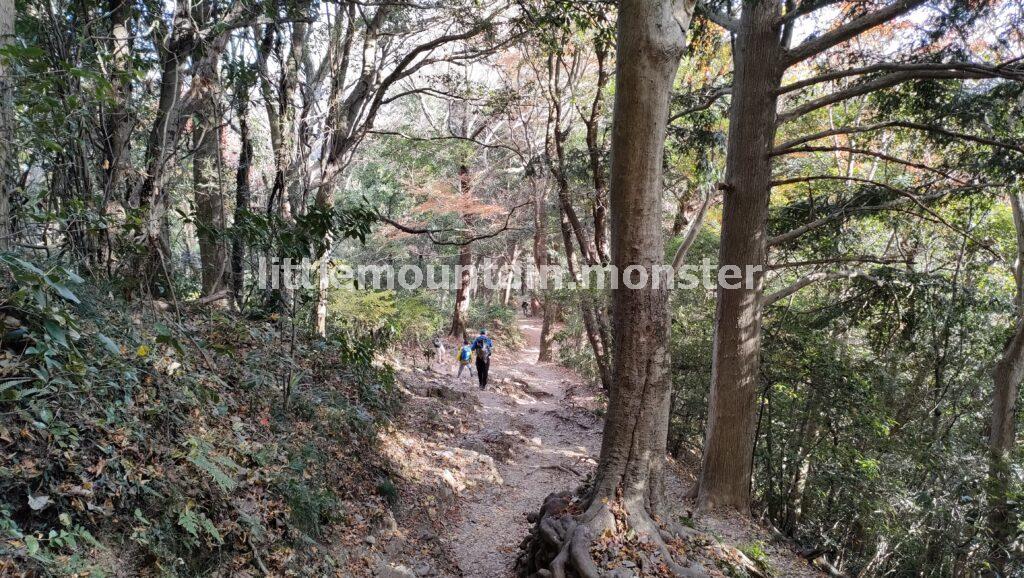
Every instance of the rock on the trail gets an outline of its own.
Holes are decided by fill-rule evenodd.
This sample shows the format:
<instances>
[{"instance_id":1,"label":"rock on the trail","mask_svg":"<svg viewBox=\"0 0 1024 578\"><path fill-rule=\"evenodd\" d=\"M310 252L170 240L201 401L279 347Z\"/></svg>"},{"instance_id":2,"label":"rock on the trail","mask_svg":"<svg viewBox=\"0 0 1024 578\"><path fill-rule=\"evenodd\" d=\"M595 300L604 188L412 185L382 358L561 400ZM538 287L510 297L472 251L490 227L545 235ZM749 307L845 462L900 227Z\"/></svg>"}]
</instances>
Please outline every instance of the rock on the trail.
<instances>
[{"instance_id":1,"label":"rock on the trail","mask_svg":"<svg viewBox=\"0 0 1024 578\"><path fill-rule=\"evenodd\" d=\"M423 395L426 397L438 398L447 401L457 401L467 396L465 393L459 391L442 385L443 386L432 386L425 389Z\"/></svg>"},{"instance_id":2,"label":"rock on the trail","mask_svg":"<svg viewBox=\"0 0 1024 578\"><path fill-rule=\"evenodd\" d=\"M379 567L375 574L377 578L416 578L417 575L407 567L401 564L392 566L390 565Z\"/></svg>"}]
</instances>

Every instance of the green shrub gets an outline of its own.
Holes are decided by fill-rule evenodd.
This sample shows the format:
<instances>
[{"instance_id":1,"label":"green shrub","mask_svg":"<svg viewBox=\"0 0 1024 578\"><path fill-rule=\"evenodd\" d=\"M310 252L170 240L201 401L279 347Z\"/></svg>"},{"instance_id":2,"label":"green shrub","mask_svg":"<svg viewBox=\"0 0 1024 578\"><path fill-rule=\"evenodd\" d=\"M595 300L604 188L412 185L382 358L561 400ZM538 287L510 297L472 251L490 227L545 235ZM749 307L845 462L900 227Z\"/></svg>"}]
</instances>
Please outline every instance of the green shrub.
<instances>
[{"instance_id":1,"label":"green shrub","mask_svg":"<svg viewBox=\"0 0 1024 578\"><path fill-rule=\"evenodd\" d=\"M482 303L472 303L467 316L467 331L470 335L474 335L482 328L487 329L489 335L497 342L501 342L503 347L514 349L522 346L524 341L517 325L517 311L515 307L498 304Z\"/></svg>"}]
</instances>

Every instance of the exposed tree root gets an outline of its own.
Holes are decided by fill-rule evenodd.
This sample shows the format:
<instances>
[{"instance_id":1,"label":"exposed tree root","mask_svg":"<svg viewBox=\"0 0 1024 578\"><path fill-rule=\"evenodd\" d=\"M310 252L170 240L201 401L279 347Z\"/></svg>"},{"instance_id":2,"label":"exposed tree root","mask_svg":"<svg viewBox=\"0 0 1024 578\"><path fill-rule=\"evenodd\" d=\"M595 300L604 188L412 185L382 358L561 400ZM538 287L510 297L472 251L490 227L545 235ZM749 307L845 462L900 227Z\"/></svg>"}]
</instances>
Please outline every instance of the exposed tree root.
<instances>
[{"instance_id":1,"label":"exposed tree root","mask_svg":"<svg viewBox=\"0 0 1024 578\"><path fill-rule=\"evenodd\" d=\"M668 544L672 540L694 537L697 533L689 529L660 527L642 507L628 508L621 501L593 503L584 512L580 499L567 492L548 495L540 511L528 518L536 524L520 546L521 552L516 562L516 573L521 578L621 578L640 576L654 576L688 578L704 577L709 575L700 564L693 561L679 563ZM598 552L614 543L617 554L613 559L596 559L590 550L597 544Z\"/></svg>"}]
</instances>

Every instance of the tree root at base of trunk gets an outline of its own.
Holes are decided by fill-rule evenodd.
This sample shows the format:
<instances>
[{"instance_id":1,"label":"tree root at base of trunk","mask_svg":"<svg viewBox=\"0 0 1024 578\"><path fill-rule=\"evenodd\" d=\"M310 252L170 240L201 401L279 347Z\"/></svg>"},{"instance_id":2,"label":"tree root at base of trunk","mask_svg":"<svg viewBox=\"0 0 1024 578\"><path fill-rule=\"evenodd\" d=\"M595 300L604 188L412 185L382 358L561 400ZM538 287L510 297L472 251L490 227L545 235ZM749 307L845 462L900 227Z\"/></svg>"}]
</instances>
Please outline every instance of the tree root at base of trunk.
<instances>
[{"instance_id":1,"label":"tree root at base of trunk","mask_svg":"<svg viewBox=\"0 0 1024 578\"><path fill-rule=\"evenodd\" d=\"M520 553L516 561L516 573L519 578L628 578L642 576L693 578L709 576L706 570L697 562L679 563L667 542L696 534L684 528L663 529L659 527L645 510L633 511L623 506L622 501L594 503L583 512L578 498L567 492L547 496L539 513L527 517L535 525L520 546ZM625 558L618 556L613 560L596 560L590 549L595 545L606 546L616 542L616 551L628 553Z\"/></svg>"}]
</instances>

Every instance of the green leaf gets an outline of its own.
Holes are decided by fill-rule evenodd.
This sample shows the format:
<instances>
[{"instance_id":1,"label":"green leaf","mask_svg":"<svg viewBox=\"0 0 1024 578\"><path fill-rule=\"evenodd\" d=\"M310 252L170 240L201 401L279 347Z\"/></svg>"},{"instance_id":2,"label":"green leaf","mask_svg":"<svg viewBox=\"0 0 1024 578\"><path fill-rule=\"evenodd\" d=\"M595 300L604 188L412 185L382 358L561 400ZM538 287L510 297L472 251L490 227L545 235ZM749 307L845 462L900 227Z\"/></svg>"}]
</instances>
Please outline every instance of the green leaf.
<instances>
[{"instance_id":1,"label":"green leaf","mask_svg":"<svg viewBox=\"0 0 1024 578\"><path fill-rule=\"evenodd\" d=\"M44 325L47 334L61 345L67 348L68 344L65 330L58 324L50 320L45 320Z\"/></svg>"},{"instance_id":2,"label":"green leaf","mask_svg":"<svg viewBox=\"0 0 1024 578\"><path fill-rule=\"evenodd\" d=\"M25 541L27 552L31 557L39 553L40 547L38 540L34 536L30 535L25 535Z\"/></svg>"},{"instance_id":3,"label":"green leaf","mask_svg":"<svg viewBox=\"0 0 1024 578\"><path fill-rule=\"evenodd\" d=\"M179 515L177 522L180 527L181 527L194 537L198 537L198 520L195 514L195 512L190 509L184 509Z\"/></svg>"},{"instance_id":4,"label":"green leaf","mask_svg":"<svg viewBox=\"0 0 1024 578\"><path fill-rule=\"evenodd\" d=\"M237 487L237 483L230 475L226 473L204 452L197 450L192 452L188 459L192 463L198 468L211 476L216 484L224 491L229 492L233 490Z\"/></svg>"},{"instance_id":5,"label":"green leaf","mask_svg":"<svg viewBox=\"0 0 1024 578\"><path fill-rule=\"evenodd\" d=\"M223 544L223 540L221 535L211 520L200 511L197 516L200 525L204 531L216 540L219 544Z\"/></svg>"},{"instance_id":6,"label":"green leaf","mask_svg":"<svg viewBox=\"0 0 1024 578\"><path fill-rule=\"evenodd\" d=\"M59 283L52 281L48 277L44 277L48 285L52 288L63 298L76 304L80 304L81 302L78 297L65 286Z\"/></svg>"},{"instance_id":7,"label":"green leaf","mask_svg":"<svg viewBox=\"0 0 1024 578\"><path fill-rule=\"evenodd\" d=\"M117 343L103 333L98 333L97 338L102 344L111 354L116 355L120 355L121 352L120 347Z\"/></svg>"}]
</instances>

